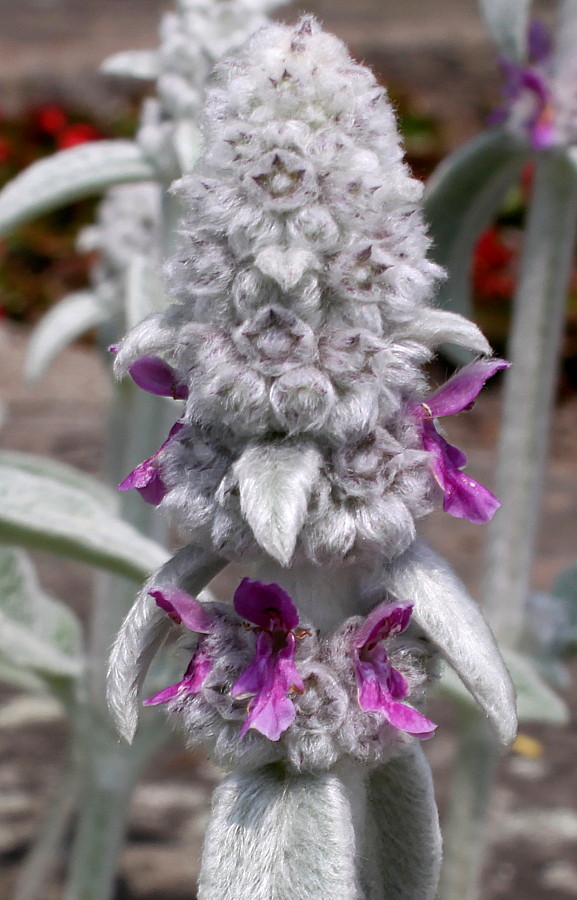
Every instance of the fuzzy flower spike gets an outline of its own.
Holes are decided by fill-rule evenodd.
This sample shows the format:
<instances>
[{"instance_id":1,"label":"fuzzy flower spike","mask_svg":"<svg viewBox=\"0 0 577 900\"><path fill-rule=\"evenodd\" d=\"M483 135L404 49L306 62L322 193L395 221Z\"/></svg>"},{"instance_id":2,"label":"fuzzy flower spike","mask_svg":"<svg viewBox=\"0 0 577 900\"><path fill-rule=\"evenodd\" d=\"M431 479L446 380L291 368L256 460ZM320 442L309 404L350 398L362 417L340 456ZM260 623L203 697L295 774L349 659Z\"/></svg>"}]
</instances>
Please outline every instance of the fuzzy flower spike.
<instances>
[{"instance_id":1,"label":"fuzzy flower spike","mask_svg":"<svg viewBox=\"0 0 577 900\"><path fill-rule=\"evenodd\" d=\"M482 354L491 350L476 327L458 315L431 308L432 293L442 271L425 256L429 245L418 202L423 188L404 164L391 105L370 71L352 61L342 43L305 16L296 27L275 25L256 34L245 51L216 67L204 114L205 157L177 186L186 214L178 256L167 265L173 305L134 328L117 349L116 372L128 372L144 389L185 399L181 430L160 448L150 464L163 488L156 493L190 539L234 559L263 551L287 566L296 552L316 562L378 553L392 559L415 540L415 520L429 511L436 495L421 436L406 403L425 389L422 366L439 343L450 340Z\"/></svg>"}]
</instances>

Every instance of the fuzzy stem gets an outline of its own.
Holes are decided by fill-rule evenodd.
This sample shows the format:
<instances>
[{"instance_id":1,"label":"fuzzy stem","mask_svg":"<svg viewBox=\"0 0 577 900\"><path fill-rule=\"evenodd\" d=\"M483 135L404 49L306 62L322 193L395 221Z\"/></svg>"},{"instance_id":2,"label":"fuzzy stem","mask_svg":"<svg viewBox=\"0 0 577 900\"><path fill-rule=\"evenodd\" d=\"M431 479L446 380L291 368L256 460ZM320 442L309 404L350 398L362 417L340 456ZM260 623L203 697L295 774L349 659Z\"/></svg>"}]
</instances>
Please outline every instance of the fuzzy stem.
<instances>
[{"instance_id":1,"label":"fuzzy stem","mask_svg":"<svg viewBox=\"0 0 577 900\"><path fill-rule=\"evenodd\" d=\"M558 150L542 154L538 159L524 242L520 280L515 303L509 355L513 365L507 381L498 468L498 493L504 504L491 525L484 606L496 637L513 648L521 637L530 582L548 443L548 438L568 284L571 271L577 222L577 180L574 169ZM476 713L461 714L460 743L451 791L440 896L443 900L476 900L487 840L486 818L499 750L483 719Z\"/></svg>"},{"instance_id":2,"label":"fuzzy stem","mask_svg":"<svg viewBox=\"0 0 577 900\"><path fill-rule=\"evenodd\" d=\"M515 302L509 354L513 364L507 380L498 468L497 489L504 506L494 519L489 532L489 554L484 607L498 639L513 647L520 639L529 587L548 444L548 437L568 286L573 258L577 220L577 180L573 166L557 151L541 154L537 163L523 251L520 282Z\"/></svg>"},{"instance_id":3,"label":"fuzzy stem","mask_svg":"<svg viewBox=\"0 0 577 900\"><path fill-rule=\"evenodd\" d=\"M79 762L73 758L66 762L61 773L59 782L33 846L21 870L15 889L14 900L38 900L45 891L62 850L64 837L78 800L80 779Z\"/></svg>"},{"instance_id":4,"label":"fuzzy stem","mask_svg":"<svg viewBox=\"0 0 577 900\"><path fill-rule=\"evenodd\" d=\"M438 897L442 900L477 900L479 893L479 884L487 843L486 820L499 752L495 739L486 723L476 711L460 708L458 718L460 742L456 759L453 763L449 807L443 830L445 850Z\"/></svg>"}]
</instances>

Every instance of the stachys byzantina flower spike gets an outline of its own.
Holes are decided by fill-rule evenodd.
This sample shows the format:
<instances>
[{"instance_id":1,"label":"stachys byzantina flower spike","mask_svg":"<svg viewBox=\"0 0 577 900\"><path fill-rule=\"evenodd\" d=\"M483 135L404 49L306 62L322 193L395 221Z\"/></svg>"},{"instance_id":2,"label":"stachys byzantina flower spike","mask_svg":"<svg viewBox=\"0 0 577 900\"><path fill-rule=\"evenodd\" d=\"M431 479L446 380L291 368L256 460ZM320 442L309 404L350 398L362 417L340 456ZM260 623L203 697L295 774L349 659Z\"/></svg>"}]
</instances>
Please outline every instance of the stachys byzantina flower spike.
<instances>
[{"instance_id":1,"label":"stachys byzantina flower spike","mask_svg":"<svg viewBox=\"0 0 577 900\"><path fill-rule=\"evenodd\" d=\"M173 301L168 310L142 322L123 341L117 353L117 372L129 370L138 381L147 370L161 373L165 391L186 399L178 431L154 457L164 507L174 512L189 538L232 558L265 551L286 566L296 553L315 561L357 557L363 550L392 558L403 552L415 538L415 520L431 509L439 493L419 423L411 412L423 399L426 385L421 369L439 343L451 339L483 354L491 351L477 328L460 317L431 307L431 296L442 271L427 259L428 240L418 204L422 189L404 164L391 105L369 70L351 60L342 44L305 16L295 28L274 25L258 33L238 56L219 64L207 93L204 118L205 156L176 187L186 210L178 255L168 264L168 281Z\"/></svg>"}]
</instances>

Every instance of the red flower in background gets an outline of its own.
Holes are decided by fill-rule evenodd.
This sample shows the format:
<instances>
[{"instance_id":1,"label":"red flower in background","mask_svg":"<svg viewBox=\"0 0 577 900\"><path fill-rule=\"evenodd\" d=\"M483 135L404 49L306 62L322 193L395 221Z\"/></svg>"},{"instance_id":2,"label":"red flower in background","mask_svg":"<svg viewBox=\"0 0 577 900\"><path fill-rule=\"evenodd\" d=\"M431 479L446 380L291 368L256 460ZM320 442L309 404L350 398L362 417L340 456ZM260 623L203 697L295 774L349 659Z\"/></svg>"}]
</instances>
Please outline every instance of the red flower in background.
<instances>
[{"instance_id":1,"label":"red flower in background","mask_svg":"<svg viewBox=\"0 0 577 900\"><path fill-rule=\"evenodd\" d=\"M508 300L512 298L515 286L515 281L511 269L511 263L515 256L515 252L504 243L496 227L491 227L482 233L476 244L473 261L473 283L475 292L481 299L490 300Z\"/></svg>"},{"instance_id":2,"label":"red flower in background","mask_svg":"<svg viewBox=\"0 0 577 900\"><path fill-rule=\"evenodd\" d=\"M67 149L80 144L100 139L102 135L95 126L89 123L79 123L70 125L65 128L56 135L56 143L59 149Z\"/></svg>"},{"instance_id":3,"label":"red flower in background","mask_svg":"<svg viewBox=\"0 0 577 900\"><path fill-rule=\"evenodd\" d=\"M40 132L53 138L58 149L67 149L80 144L102 138L101 132L92 124L88 122L70 122L67 114L59 105L47 105L37 109L33 115L34 123Z\"/></svg>"}]
</instances>

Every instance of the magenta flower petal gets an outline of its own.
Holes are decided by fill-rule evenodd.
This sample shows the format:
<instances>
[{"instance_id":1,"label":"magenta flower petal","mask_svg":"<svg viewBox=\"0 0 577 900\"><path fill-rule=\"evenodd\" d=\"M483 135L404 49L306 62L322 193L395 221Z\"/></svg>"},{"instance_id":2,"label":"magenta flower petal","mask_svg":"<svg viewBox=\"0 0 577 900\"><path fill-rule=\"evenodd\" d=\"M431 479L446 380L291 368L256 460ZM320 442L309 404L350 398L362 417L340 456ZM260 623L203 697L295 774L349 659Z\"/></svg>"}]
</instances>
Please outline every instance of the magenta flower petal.
<instances>
[{"instance_id":1,"label":"magenta flower petal","mask_svg":"<svg viewBox=\"0 0 577 900\"><path fill-rule=\"evenodd\" d=\"M155 456L142 462L118 485L118 489L124 491L136 489L145 501L151 505L158 505L163 499L167 492L167 490L157 465L155 465Z\"/></svg>"},{"instance_id":2,"label":"magenta flower petal","mask_svg":"<svg viewBox=\"0 0 577 900\"><path fill-rule=\"evenodd\" d=\"M276 650L274 638L267 632L262 631L257 640L255 660L239 677L231 689L231 696L241 699L250 696L254 696L248 707L248 714L239 737L244 736L250 728L255 729L271 740L277 741L281 735L292 723L296 716L296 710L288 695L292 690L303 691L304 687L302 680L294 664L295 638L292 633L287 634L286 646Z\"/></svg>"},{"instance_id":3,"label":"magenta flower petal","mask_svg":"<svg viewBox=\"0 0 577 900\"><path fill-rule=\"evenodd\" d=\"M145 356L130 365L129 372L135 383L144 390L155 395L168 396L178 399L185 399L189 396L187 386L177 381L176 373L168 364L158 357L154 356Z\"/></svg>"},{"instance_id":4,"label":"magenta flower petal","mask_svg":"<svg viewBox=\"0 0 577 900\"><path fill-rule=\"evenodd\" d=\"M461 466L466 463L466 457L457 448L450 444L439 434L432 421L425 421L423 425L423 447L432 454L430 466L436 479L444 493L443 510L458 518L465 518L476 524L483 524L489 521L501 504L497 497L486 488L461 470Z\"/></svg>"},{"instance_id":5,"label":"magenta flower petal","mask_svg":"<svg viewBox=\"0 0 577 900\"><path fill-rule=\"evenodd\" d=\"M159 466L159 456L164 449L184 427L181 422L177 422L171 429L167 438L153 456L143 461L118 485L118 489L124 491L132 489L136 489L148 504L157 505L162 501L167 492L167 488L162 477Z\"/></svg>"},{"instance_id":6,"label":"magenta flower petal","mask_svg":"<svg viewBox=\"0 0 577 900\"><path fill-rule=\"evenodd\" d=\"M275 630L290 631L298 625L299 619L297 610L290 597L280 586L274 583L267 584L244 577L236 591L234 597L234 608L238 615L267 631Z\"/></svg>"},{"instance_id":7,"label":"magenta flower petal","mask_svg":"<svg viewBox=\"0 0 577 900\"><path fill-rule=\"evenodd\" d=\"M162 609L178 624L182 623L191 630L198 633L209 634L213 629L213 619L206 607L199 601L181 589L171 586L165 587L154 587L148 592L155 600L158 606Z\"/></svg>"},{"instance_id":8,"label":"magenta flower petal","mask_svg":"<svg viewBox=\"0 0 577 900\"><path fill-rule=\"evenodd\" d=\"M404 631L408 625L412 609L410 604L383 603L370 613L354 635L353 643L359 704L364 711L380 713L390 724L399 729L423 738L431 736L437 726L420 713L400 701L407 697L409 692L408 684L402 674L392 667L388 659L387 653L381 641Z\"/></svg>"},{"instance_id":9,"label":"magenta flower petal","mask_svg":"<svg viewBox=\"0 0 577 900\"><path fill-rule=\"evenodd\" d=\"M495 375L497 371L509 368L511 363L501 359L480 359L469 364L454 374L445 384L426 399L424 412L433 418L459 413L471 406L488 379Z\"/></svg>"},{"instance_id":10,"label":"magenta flower petal","mask_svg":"<svg viewBox=\"0 0 577 900\"><path fill-rule=\"evenodd\" d=\"M213 666L212 661L204 646L205 640L201 639L182 680L175 684L158 692L143 702L143 705L157 705L168 702L178 696L198 693Z\"/></svg>"},{"instance_id":11,"label":"magenta flower petal","mask_svg":"<svg viewBox=\"0 0 577 900\"><path fill-rule=\"evenodd\" d=\"M366 618L364 622L355 633L354 646L358 649L365 647L371 648L387 637L402 633L408 627L413 606L407 603L389 603L385 602L376 607Z\"/></svg>"}]
</instances>

